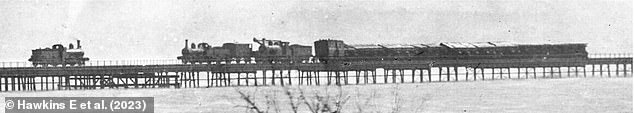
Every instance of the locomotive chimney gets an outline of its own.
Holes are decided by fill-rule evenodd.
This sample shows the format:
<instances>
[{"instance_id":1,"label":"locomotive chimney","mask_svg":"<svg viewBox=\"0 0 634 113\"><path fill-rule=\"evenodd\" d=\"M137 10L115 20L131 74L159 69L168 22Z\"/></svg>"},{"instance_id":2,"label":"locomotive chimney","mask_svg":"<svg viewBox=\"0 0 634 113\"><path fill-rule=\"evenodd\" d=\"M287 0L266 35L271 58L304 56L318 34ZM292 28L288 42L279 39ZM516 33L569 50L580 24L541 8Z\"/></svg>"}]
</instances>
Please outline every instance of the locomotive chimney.
<instances>
[{"instance_id":1,"label":"locomotive chimney","mask_svg":"<svg viewBox=\"0 0 634 113\"><path fill-rule=\"evenodd\" d=\"M77 49L81 49L80 40L77 40Z\"/></svg>"},{"instance_id":2,"label":"locomotive chimney","mask_svg":"<svg viewBox=\"0 0 634 113\"><path fill-rule=\"evenodd\" d=\"M185 48L188 48L188 45L187 47L188 43L188 40L186 38L185 43Z\"/></svg>"}]
</instances>

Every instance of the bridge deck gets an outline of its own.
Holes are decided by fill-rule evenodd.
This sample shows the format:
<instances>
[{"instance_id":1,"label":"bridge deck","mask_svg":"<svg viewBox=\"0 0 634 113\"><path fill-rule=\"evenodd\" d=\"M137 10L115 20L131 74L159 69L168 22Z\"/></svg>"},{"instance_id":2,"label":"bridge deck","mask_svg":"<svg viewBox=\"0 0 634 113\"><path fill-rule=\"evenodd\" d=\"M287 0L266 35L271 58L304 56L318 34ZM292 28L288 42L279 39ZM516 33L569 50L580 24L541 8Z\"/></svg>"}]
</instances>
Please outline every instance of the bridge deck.
<instances>
[{"instance_id":1,"label":"bridge deck","mask_svg":"<svg viewBox=\"0 0 634 113\"><path fill-rule=\"evenodd\" d=\"M348 61L331 61L326 63L270 64L199 64L143 65L88 66L66 67L14 67L0 68L0 91L49 90L72 90L118 88L191 88L214 87L241 86L290 85L296 84L300 85L365 84L408 83L488 80L511 79L524 79L576 77L631 77L632 63L632 58L592 58L590 59L499 59L477 60L421 60L409 61L405 60L365 61L352 62Z\"/></svg>"},{"instance_id":2,"label":"bridge deck","mask_svg":"<svg viewBox=\"0 0 634 113\"><path fill-rule=\"evenodd\" d=\"M434 60L412 61L384 61L362 62L344 62L328 64L320 63L290 64L217 64L212 65L204 64L186 64L172 65L131 65L109 66L90 66L68 67L18 67L0 68L0 76L23 76L36 75L40 76L53 75L97 75L101 74L118 75L134 75L142 73L177 72L187 72L204 71L230 73L250 73L262 70L290 70L313 71L332 71L374 70L378 68L389 69L426 69L432 67L466 67L489 68L524 67L578 67L595 64L632 64L632 58L592 58L590 59L548 59L538 60L514 59L492 60Z\"/></svg>"}]
</instances>

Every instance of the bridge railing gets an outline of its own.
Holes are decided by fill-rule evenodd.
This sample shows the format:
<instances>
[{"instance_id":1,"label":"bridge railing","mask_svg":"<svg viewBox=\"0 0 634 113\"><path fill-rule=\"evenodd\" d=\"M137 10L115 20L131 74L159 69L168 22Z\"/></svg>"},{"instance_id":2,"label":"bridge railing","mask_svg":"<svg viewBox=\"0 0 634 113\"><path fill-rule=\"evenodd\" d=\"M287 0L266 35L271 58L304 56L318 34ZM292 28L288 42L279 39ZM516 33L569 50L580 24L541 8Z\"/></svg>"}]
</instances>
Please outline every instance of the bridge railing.
<instances>
[{"instance_id":1,"label":"bridge railing","mask_svg":"<svg viewBox=\"0 0 634 113\"><path fill-rule=\"evenodd\" d=\"M106 59L90 60L85 62L84 66L114 66L133 65L168 65L177 64L181 64L183 63L179 60L175 59L170 59L164 58L166 59L128 59L124 60ZM9 62L0 62L0 67L34 67L32 63L31 62L19 61L11 61ZM43 67L40 65L36 66L39 67ZM62 65L57 65L58 68ZM48 67L52 67L50 64Z\"/></svg>"},{"instance_id":2,"label":"bridge railing","mask_svg":"<svg viewBox=\"0 0 634 113\"><path fill-rule=\"evenodd\" d=\"M85 65L86 66L109 66L128 65L168 65L177 64L181 64L183 63L179 60L171 58L171 59L165 58L167 59L139 59L119 60L91 60L86 62Z\"/></svg>"},{"instance_id":3,"label":"bridge railing","mask_svg":"<svg viewBox=\"0 0 634 113\"><path fill-rule=\"evenodd\" d=\"M14 61L8 61L6 62L0 62L0 67L32 67L32 66L31 62Z\"/></svg>"},{"instance_id":4,"label":"bridge railing","mask_svg":"<svg viewBox=\"0 0 634 113\"><path fill-rule=\"evenodd\" d=\"M86 61L85 65L83 66L112 66L135 65L165 65L182 64L181 60L180 60L173 58L159 58L157 59L128 59L124 60L112 59L99 59ZM632 58L634 54L630 53L592 53L587 55L590 58ZM5 62L0 62L0 67L4 68L5 67L34 67L31 62L25 61L9 61ZM42 66L37 66L40 67ZM50 67L52 66L47 66Z\"/></svg>"},{"instance_id":5,"label":"bridge railing","mask_svg":"<svg viewBox=\"0 0 634 113\"><path fill-rule=\"evenodd\" d=\"M587 55L589 56L587 57L592 58L632 58L633 56L633 54L631 53L592 53Z\"/></svg>"}]
</instances>

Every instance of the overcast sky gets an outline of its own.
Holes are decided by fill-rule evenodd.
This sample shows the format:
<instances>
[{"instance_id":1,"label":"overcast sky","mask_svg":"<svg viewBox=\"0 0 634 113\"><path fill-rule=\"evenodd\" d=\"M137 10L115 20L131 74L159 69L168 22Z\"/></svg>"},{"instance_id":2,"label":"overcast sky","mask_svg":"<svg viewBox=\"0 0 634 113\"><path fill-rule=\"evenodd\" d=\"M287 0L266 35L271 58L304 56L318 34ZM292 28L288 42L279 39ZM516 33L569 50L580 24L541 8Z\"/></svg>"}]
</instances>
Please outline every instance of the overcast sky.
<instances>
[{"instance_id":1,"label":"overcast sky","mask_svg":"<svg viewBox=\"0 0 634 113\"><path fill-rule=\"evenodd\" d=\"M266 1L260 0L246 1L224 0L72 0L52 1L48 0L34 1L9 0L0 2L0 61L27 61L32 49L48 47L57 43L74 43L76 39L81 39L83 48L87 56L93 59L126 59L175 58L180 55L185 39L196 42L207 42L215 46L228 42L252 43L252 37L286 40L295 43L309 45L319 39L340 39L350 44L408 44L442 42L466 42L503 41L527 43L585 42L589 44L587 50L592 53L632 53L632 0L566 0L562 1L550 0L461 0L438 1L434 0L398 1L331 1L325 0L303 1Z\"/></svg>"}]
</instances>

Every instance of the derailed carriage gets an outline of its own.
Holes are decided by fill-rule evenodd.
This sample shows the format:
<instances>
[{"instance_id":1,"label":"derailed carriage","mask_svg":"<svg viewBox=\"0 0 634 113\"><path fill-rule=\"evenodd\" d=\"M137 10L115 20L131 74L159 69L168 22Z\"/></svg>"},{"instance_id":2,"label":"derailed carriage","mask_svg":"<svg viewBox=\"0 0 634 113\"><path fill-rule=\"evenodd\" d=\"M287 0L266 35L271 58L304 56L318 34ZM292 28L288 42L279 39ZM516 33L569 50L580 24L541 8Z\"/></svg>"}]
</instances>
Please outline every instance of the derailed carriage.
<instances>
[{"instance_id":1,"label":"derailed carriage","mask_svg":"<svg viewBox=\"0 0 634 113\"><path fill-rule=\"evenodd\" d=\"M244 63L253 63L252 61L259 63L296 63L307 62L312 56L312 47L310 46L296 45L298 44L288 45L291 43L278 40L271 40L263 39L259 40L254 38L253 41L260 45L257 51L252 51L252 47L251 44L232 43L225 43L219 47L212 47L207 43L191 44L191 46L187 46L188 42L186 39L186 46L182 50L182 56L176 57L185 64L199 64L203 63L212 64L217 64Z\"/></svg>"},{"instance_id":2,"label":"derailed carriage","mask_svg":"<svg viewBox=\"0 0 634 113\"><path fill-rule=\"evenodd\" d=\"M84 53L82 49L81 50L80 40L77 40L77 47L75 48L73 44L69 44L68 48L67 48L60 44L56 44L51 47L52 48L38 49L32 50L32 54L28 61L32 62L33 66L35 67L39 66L46 67L50 65L51 66L59 66L57 65L66 66L81 66L86 64L84 63L90 59L85 57L84 58Z\"/></svg>"}]
</instances>

